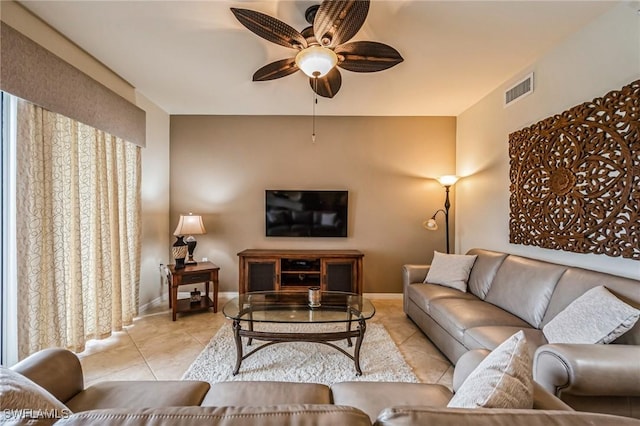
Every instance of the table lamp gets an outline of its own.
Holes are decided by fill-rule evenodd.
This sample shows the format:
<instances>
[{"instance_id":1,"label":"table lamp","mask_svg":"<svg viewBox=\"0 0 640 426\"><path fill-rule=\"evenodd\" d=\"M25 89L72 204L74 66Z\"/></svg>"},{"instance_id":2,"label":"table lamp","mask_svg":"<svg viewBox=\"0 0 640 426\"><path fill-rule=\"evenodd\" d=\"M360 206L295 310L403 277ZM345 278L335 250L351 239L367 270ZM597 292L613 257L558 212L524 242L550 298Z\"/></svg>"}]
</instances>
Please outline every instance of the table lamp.
<instances>
[{"instance_id":1,"label":"table lamp","mask_svg":"<svg viewBox=\"0 0 640 426\"><path fill-rule=\"evenodd\" d=\"M180 215L179 222L173 234L178 237L178 241L186 235L189 235L184 241L187 247L188 255L188 260L184 263L187 265L194 265L198 263L193 259L193 255L197 242L193 235L197 235L206 234L206 230L203 224L202 217L199 215L194 215L190 212L189 215ZM176 257L176 268L178 264L178 259Z\"/></svg>"}]
</instances>

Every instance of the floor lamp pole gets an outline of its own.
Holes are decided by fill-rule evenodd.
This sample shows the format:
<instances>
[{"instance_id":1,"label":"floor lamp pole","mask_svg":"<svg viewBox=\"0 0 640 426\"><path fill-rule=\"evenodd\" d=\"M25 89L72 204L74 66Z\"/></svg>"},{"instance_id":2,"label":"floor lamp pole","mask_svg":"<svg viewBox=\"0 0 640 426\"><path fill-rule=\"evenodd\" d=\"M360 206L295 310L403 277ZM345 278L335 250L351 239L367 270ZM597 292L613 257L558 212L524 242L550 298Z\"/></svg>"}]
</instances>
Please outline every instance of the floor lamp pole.
<instances>
[{"instance_id":1,"label":"floor lamp pole","mask_svg":"<svg viewBox=\"0 0 640 426\"><path fill-rule=\"evenodd\" d=\"M445 200L444 209L438 209L430 219L423 222L423 227L428 230L433 231L437 230L438 227L435 219L438 213L442 212L445 216L446 247L447 254L450 254L451 250L450 246L449 225L449 213L451 205L450 198L450 187L458 181L458 177L453 175L448 175L446 176L441 176L438 180L445 189Z\"/></svg>"},{"instance_id":2,"label":"floor lamp pole","mask_svg":"<svg viewBox=\"0 0 640 426\"><path fill-rule=\"evenodd\" d=\"M448 255L450 253L449 230L449 217L450 201L449 196L450 186L445 186L446 193L445 204L444 203L445 211L445 220L446 242L446 251Z\"/></svg>"}]
</instances>

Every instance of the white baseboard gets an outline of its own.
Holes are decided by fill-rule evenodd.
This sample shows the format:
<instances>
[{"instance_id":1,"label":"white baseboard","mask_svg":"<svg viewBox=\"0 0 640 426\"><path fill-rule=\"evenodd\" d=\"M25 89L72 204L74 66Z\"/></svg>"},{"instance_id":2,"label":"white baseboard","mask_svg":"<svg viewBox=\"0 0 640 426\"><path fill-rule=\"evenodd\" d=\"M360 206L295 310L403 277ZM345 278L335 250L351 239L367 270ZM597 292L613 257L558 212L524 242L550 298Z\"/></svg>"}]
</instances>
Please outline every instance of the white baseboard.
<instances>
[{"instance_id":1,"label":"white baseboard","mask_svg":"<svg viewBox=\"0 0 640 426\"><path fill-rule=\"evenodd\" d=\"M166 293L139 307L139 315L142 315L160 306L166 305L168 309L168 295ZM404 297L402 293L363 293L364 296L370 299L400 300ZM230 300L238 296L239 292L218 292L219 304L221 300L225 301ZM178 292L178 298L187 298L190 296L190 292ZM213 297L211 293L209 297Z\"/></svg>"},{"instance_id":2,"label":"white baseboard","mask_svg":"<svg viewBox=\"0 0 640 426\"><path fill-rule=\"evenodd\" d=\"M240 294L237 292L219 292L218 297L220 301L220 299L229 300L238 296Z\"/></svg>"},{"instance_id":3,"label":"white baseboard","mask_svg":"<svg viewBox=\"0 0 640 426\"><path fill-rule=\"evenodd\" d=\"M168 310L168 293L164 293L164 294L139 307L139 315L143 315L146 313L151 311L160 306L166 306ZM238 296L238 292L218 292L219 303L221 300L226 301ZM178 292L178 298L190 298L190 292ZM210 298L214 297L212 293L210 293Z\"/></svg>"},{"instance_id":4,"label":"white baseboard","mask_svg":"<svg viewBox=\"0 0 640 426\"><path fill-rule=\"evenodd\" d=\"M403 297L403 293L365 293L362 295L370 299L380 299L397 300L401 300Z\"/></svg>"},{"instance_id":5,"label":"white baseboard","mask_svg":"<svg viewBox=\"0 0 640 426\"><path fill-rule=\"evenodd\" d=\"M142 315L164 304L168 304L168 298L164 295L156 298L145 304L140 306L139 309L139 315Z\"/></svg>"}]
</instances>

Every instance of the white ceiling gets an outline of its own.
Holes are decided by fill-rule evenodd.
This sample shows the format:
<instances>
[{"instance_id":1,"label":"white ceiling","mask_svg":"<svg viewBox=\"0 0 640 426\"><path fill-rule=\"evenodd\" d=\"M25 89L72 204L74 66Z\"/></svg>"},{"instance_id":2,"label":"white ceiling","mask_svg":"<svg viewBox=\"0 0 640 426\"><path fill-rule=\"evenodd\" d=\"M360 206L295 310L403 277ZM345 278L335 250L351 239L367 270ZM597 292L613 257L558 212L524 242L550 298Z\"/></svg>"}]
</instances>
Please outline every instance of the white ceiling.
<instances>
[{"instance_id":1,"label":"white ceiling","mask_svg":"<svg viewBox=\"0 0 640 426\"><path fill-rule=\"evenodd\" d=\"M270 82L251 82L252 74L260 67L275 60L292 57L295 51L263 40L243 27L230 12L229 7L240 7L260 11L277 18L300 30L305 27L304 10L315 1L252 1L246 0L182 1L20 1L23 5L131 83L145 96L170 114L266 115L308 115L312 113L313 93L306 78L301 72ZM352 40L378 41L395 47L405 59L403 63L382 72L362 74L341 70L343 82L340 92L332 99L320 98L316 111L317 115L458 115L529 64L555 44L615 5L614 1L461 1L373 0L365 25Z\"/></svg>"}]
</instances>

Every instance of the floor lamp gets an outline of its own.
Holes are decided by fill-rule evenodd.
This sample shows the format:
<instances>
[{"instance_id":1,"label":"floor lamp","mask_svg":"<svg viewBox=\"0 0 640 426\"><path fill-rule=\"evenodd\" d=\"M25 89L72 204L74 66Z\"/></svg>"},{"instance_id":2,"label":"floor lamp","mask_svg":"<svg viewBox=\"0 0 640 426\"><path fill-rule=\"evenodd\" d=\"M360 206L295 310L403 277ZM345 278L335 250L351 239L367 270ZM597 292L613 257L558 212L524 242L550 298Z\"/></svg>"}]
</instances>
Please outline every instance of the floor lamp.
<instances>
[{"instance_id":1,"label":"floor lamp","mask_svg":"<svg viewBox=\"0 0 640 426\"><path fill-rule=\"evenodd\" d=\"M450 187L456 183L459 177L452 175L446 175L438 178L438 180L445 189L446 198L445 199L444 209L438 209L429 220L423 222L423 227L428 230L433 231L439 229L435 219L438 213L443 213L445 217L446 246L446 251L448 255L450 252L449 229L449 210L451 205L449 195Z\"/></svg>"}]
</instances>

